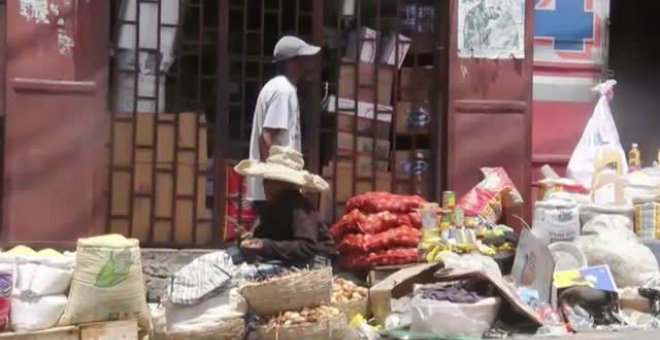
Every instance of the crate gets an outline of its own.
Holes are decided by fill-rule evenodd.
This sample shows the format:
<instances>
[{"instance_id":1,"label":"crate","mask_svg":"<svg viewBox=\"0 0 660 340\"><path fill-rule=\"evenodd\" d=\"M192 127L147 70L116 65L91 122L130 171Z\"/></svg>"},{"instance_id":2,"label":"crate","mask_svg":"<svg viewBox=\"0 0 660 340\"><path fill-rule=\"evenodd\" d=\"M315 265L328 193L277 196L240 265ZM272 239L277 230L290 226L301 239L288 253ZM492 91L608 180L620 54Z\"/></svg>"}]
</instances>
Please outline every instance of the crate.
<instances>
[{"instance_id":1,"label":"crate","mask_svg":"<svg viewBox=\"0 0 660 340\"><path fill-rule=\"evenodd\" d=\"M125 321L116 321L85 324L78 326L73 326L57 327L45 330L32 332L20 333L9 332L5 333L0 333L0 340L10 339L15 340L138 340L138 328L136 320L127 320Z\"/></svg>"},{"instance_id":2,"label":"crate","mask_svg":"<svg viewBox=\"0 0 660 340\"><path fill-rule=\"evenodd\" d=\"M125 321L121 321L105 322L86 324L79 326L80 332L80 340L138 340L138 326L136 320L127 320Z\"/></svg>"},{"instance_id":3,"label":"crate","mask_svg":"<svg viewBox=\"0 0 660 340\"><path fill-rule=\"evenodd\" d=\"M115 116L113 142L111 202L111 213L110 228L112 232L136 238L147 244L166 244L174 240L177 246L207 245L211 240L211 220L206 208L207 157L207 132L204 114L191 113L171 114L155 114L139 113ZM150 219L153 207L154 219Z\"/></svg>"}]
</instances>

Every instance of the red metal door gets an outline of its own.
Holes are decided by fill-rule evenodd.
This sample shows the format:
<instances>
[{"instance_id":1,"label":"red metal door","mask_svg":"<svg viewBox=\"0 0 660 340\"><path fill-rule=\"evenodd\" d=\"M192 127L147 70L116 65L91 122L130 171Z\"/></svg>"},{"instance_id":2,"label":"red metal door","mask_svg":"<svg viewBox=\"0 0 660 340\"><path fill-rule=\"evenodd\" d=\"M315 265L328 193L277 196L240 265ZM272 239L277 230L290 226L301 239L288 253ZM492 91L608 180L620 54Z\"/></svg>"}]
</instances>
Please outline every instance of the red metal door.
<instances>
[{"instance_id":1,"label":"red metal door","mask_svg":"<svg viewBox=\"0 0 660 340\"><path fill-rule=\"evenodd\" d=\"M529 198L530 182L531 142L531 97L533 49L533 0L452 0L451 5L451 16L449 54L449 85L447 159L447 186L462 195L483 178L478 168L486 166L503 166L525 198ZM501 41L492 40L495 32L488 35L483 34L488 30L500 29L509 22L503 19L509 13L497 11L517 4L521 6L518 15L524 19L515 21L521 43L503 45ZM509 49L518 53L483 55L487 48L494 49L498 46L508 46L502 51ZM482 34L476 44L473 39L477 34ZM467 30L478 28L474 34ZM505 37L501 32L499 37Z\"/></svg>"},{"instance_id":2,"label":"red metal door","mask_svg":"<svg viewBox=\"0 0 660 340\"><path fill-rule=\"evenodd\" d=\"M14 0L7 1L6 126L3 220L2 240L7 244L22 243L62 246L71 244L78 237L103 231L106 150L105 146L109 129L106 121L107 25L108 15L106 1L58 0L31 1Z\"/></svg>"}]
</instances>

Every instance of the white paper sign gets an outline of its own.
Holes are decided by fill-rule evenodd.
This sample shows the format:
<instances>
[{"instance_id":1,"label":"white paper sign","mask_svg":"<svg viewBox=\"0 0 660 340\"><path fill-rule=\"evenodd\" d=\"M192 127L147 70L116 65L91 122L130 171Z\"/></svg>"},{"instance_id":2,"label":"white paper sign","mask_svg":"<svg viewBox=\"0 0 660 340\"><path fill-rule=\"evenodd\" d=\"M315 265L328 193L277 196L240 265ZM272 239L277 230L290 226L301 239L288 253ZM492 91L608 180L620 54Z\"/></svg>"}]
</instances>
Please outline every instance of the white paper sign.
<instances>
[{"instance_id":1,"label":"white paper sign","mask_svg":"<svg viewBox=\"0 0 660 340\"><path fill-rule=\"evenodd\" d=\"M509 59L513 58L520 59L525 58L525 0L459 0L458 13L458 57L465 58Z\"/></svg>"}]
</instances>

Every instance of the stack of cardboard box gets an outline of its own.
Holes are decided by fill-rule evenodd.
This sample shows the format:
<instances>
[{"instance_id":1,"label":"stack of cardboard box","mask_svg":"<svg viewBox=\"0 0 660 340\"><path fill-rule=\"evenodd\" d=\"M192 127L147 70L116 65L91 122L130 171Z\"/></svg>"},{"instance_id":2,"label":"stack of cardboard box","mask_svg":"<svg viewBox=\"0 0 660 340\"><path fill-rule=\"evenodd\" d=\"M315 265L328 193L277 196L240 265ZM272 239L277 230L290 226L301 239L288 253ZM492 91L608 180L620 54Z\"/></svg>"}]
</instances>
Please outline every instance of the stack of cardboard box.
<instances>
[{"instance_id":1,"label":"stack of cardboard box","mask_svg":"<svg viewBox=\"0 0 660 340\"><path fill-rule=\"evenodd\" d=\"M409 38L399 35L398 40L400 46L396 47L397 37L393 34L384 35L366 27L349 35L349 42L345 57L340 64L337 94L329 97L327 112L333 114L327 117L332 121L337 120L337 131L336 138L337 152L330 162L323 167L323 175L331 181L336 181L334 188L335 201L328 205L330 198L322 199L322 209L341 208L348 199L354 195L373 190L392 191L392 175L390 171L392 120L394 113L393 100L395 96L393 92L395 75L402 64L411 43ZM359 33L361 42L357 42ZM378 48L377 44L382 44L382 48ZM352 191L355 182L355 192Z\"/></svg>"}]
</instances>

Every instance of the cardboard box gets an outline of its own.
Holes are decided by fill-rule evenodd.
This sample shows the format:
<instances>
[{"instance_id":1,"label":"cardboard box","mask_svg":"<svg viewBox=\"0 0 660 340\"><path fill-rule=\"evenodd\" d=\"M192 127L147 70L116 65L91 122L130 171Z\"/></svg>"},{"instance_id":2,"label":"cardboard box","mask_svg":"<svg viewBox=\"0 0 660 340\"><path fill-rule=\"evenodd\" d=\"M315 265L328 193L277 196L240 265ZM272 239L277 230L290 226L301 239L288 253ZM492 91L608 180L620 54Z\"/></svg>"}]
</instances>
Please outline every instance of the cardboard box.
<instances>
[{"instance_id":1,"label":"cardboard box","mask_svg":"<svg viewBox=\"0 0 660 340\"><path fill-rule=\"evenodd\" d=\"M339 105L339 114L351 117L355 116L357 110L357 117L366 118L373 121L375 119L379 121L391 123L394 110L391 105L385 105L377 104L375 105L371 102L364 102L358 101L356 106L355 101L351 98L345 98L339 97L337 100L334 95L330 95L328 99L328 103L326 111L328 113L336 113L337 111L335 106Z\"/></svg>"},{"instance_id":2,"label":"cardboard box","mask_svg":"<svg viewBox=\"0 0 660 340\"><path fill-rule=\"evenodd\" d=\"M338 161L337 166L336 187L333 187L333 176L334 166L332 162L323 168L323 175L329 183L331 187L336 193L335 203L344 203L353 196L370 191L391 191L391 174L386 172L381 172L376 174L376 184L375 189L372 185L372 178L370 173L364 178L354 179L353 172L353 167L352 163L345 161ZM354 181L356 184L356 192L352 193L352 185Z\"/></svg>"},{"instance_id":3,"label":"cardboard box","mask_svg":"<svg viewBox=\"0 0 660 340\"><path fill-rule=\"evenodd\" d=\"M355 137L350 133L342 132L337 132L337 151L340 156L353 156L354 154L358 154L368 156L373 156L374 144L375 144L375 157L379 160L386 160L389 158L390 146L390 141L383 139L376 139L375 142L373 138L358 136L354 146L354 141Z\"/></svg>"},{"instance_id":4,"label":"cardboard box","mask_svg":"<svg viewBox=\"0 0 660 340\"><path fill-rule=\"evenodd\" d=\"M431 110L430 106L425 104L417 105L411 103L411 102L400 101L395 104L396 124L396 133L401 134L411 133L422 134L428 134L431 121Z\"/></svg>"},{"instance_id":5,"label":"cardboard box","mask_svg":"<svg viewBox=\"0 0 660 340\"><path fill-rule=\"evenodd\" d=\"M396 34L388 34L383 40L383 48L379 60L381 64L390 65L397 65L397 69L400 69L410 48L412 43L411 39L403 35L399 34L399 46L397 51L396 45ZM397 57L397 53L398 51L398 59Z\"/></svg>"},{"instance_id":6,"label":"cardboard box","mask_svg":"<svg viewBox=\"0 0 660 340\"><path fill-rule=\"evenodd\" d=\"M400 75L399 100L422 104L427 103L430 99L435 97L433 93L435 87L434 80L434 71L433 67L427 66L420 66L416 67L402 67Z\"/></svg>"},{"instance_id":7,"label":"cardboard box","mask_svg":"<svg viewBox=\"0 0 660 340\"><path fill-rule=\"evenodd\" d=\"M402 269L398 271L372 286L369 291L369 303L377 323L382 324L391 312L391 300L400 298L411 293L415 284L428 284L436 281L434 275L443 265L437 264L421 264Z\"/></svg>"},{"instance_id":8,"label":"cardboard box","mask_svg":"<svg viewBox=\"0 0 660 340\"><path fill-rule=\"evenodd\" d=\"M376 61L377 54L378 32L373 29L366 27L362 27L359 32L360 42L358 42L358 32L354 31L349 34L346 52L346 58L354 62L359 54L359 61L372 64ZM360 50L358 54L358 47L360 47Z\"/></svg>"},{"instance_id":9,"label":"cardboard box","mask_svg":"<svg viewBox=\"0 0 660 340\"><path fill-rule=\"evenodd\" d=\"M392 102L392 89L395 69L391 66L383 65L377 65L361 62L357 64L345 64L340 67L340 73L338 83L338 96L344 98L355 99L357 94L357 100L366 103L375 103L389 106ZM357 82L358 90L355 89L357 76ZM376 83L376 72L378 72L378 78Z\"/></svg>"},{"instance_id":10,"label":"cardboard box","mask_svg":"<svg viewBox=\"0 0 660 340\"><path fill-rule=\"evenodd\" d=\"M323 119L325 126L334 126L336 119L337 126L337 130L341 132L352 133L354 132L354 126L359 136L360 135L371 137L375 132L377 139L389 139L391 132L391 113L380 113L378 119L363 117L348 111L340 111L339 115L329 114L324 115ZM334 102L332 107L334 110Z\"/></svg>"}]
</instances>

